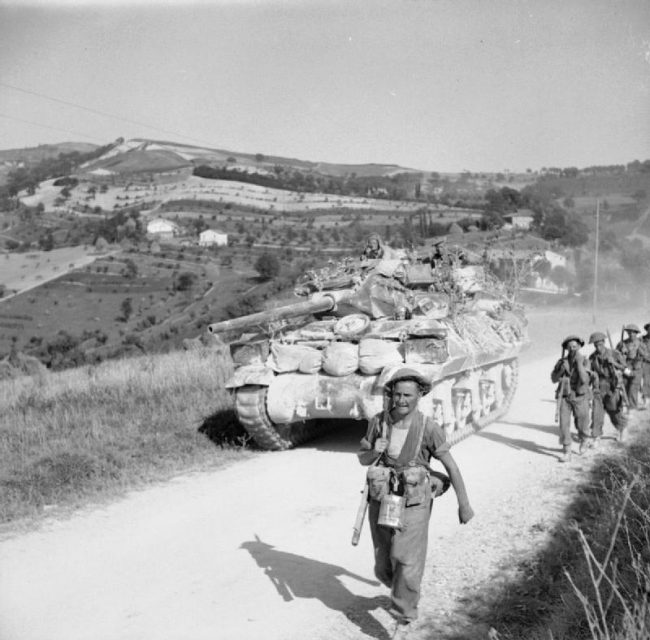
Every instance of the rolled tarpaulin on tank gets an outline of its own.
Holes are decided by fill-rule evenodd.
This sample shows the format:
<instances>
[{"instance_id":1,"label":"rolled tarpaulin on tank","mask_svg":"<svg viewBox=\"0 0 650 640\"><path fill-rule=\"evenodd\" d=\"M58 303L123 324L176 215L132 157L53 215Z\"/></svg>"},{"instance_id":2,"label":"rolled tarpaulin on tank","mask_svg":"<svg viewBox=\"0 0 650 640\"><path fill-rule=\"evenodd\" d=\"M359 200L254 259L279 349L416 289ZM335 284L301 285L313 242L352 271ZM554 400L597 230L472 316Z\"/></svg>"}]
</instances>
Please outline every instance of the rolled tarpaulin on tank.
<instances>
[{"instance_id":1,"label":"rolled tarpaulin on tank","mask_svg":"<svg viewBox=\"0 0 650 640\"><path fill-rule=\"evenodd\" d=\"M322 358L321 352L313 347L297 344L271 343L271 351L266 363L271 368L277 373L287 373L297 371L301 369L301 364L306 363L303 365L309 373L314 370L313 364L317 359L318 363L315 371L319 371Z\"/></svg>"},{"instance_id":2,"label":"rolled tarpaulin on tank","mask_svg":"<svg viewBox=\"0 0 650 640\"><path fill-rule=\"evenodd\" d=\"M357 344L345 342L334 342L327 346L323 353L323 370L327 373L334 376L344 376L349 375L355 372L359 365L358 347Z\"/></svg>"},{"instance_id":3,"label":"rolled tarpaulin on tank","mask_svg":"<svg viewBox=\"0 0 650 640\"><path fill-rule=\"evenodd\" d=\"M359 368L364 374L373 375L378 373L386 366L400 364L404 361L400 342L392 340L384 340L376 338L363 338L359 344Z\"/></svg>"}]
</instances>

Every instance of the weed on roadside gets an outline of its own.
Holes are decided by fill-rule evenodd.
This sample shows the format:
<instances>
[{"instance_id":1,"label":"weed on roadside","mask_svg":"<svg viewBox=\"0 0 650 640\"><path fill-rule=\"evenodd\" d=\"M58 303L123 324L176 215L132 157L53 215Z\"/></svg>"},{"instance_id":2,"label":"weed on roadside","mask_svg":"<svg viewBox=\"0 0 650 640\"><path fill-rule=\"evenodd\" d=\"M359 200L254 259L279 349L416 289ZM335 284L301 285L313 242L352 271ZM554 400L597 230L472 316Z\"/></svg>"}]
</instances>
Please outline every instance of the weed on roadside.
<instances>
[{"instance_id":1,"label":"weed on roadside","mask_svg":"<svg viewBox=\"0 0 650 640\"><path fill-rule=\"evenodd\" d=\"M0 523L37 514L49 505L65 505L81 503L90 497L113 492L192 469L211 467L247 454L244 448L246 441L242 434L235 434L230 396L223 387L232 365L221 353L203 350L121 360L35 377L25 377L0 383ZM217 449L210 438L221 429L229 435L221 440ZM206 416L212 416L210 433L205 432Z\"/></svg>"},{"instance_id":2,"label":"weed on roadside","mask_svg":"<svg viewBox=\"0 0 650 640\"><path fill-rule=\"evenodd\" d=\"M518 579L482 590L472 595L467 614L477 624L489 625L492 640L647 640L650 636L650 434L646 424L626 450L610 454L595 465L588 479L577 488L577 496L569 506L562 521L552 530L550 540L542 551L519 566ZM461 640L461 636L450 635L450 639Z\"/></svg>"}]
</instances>

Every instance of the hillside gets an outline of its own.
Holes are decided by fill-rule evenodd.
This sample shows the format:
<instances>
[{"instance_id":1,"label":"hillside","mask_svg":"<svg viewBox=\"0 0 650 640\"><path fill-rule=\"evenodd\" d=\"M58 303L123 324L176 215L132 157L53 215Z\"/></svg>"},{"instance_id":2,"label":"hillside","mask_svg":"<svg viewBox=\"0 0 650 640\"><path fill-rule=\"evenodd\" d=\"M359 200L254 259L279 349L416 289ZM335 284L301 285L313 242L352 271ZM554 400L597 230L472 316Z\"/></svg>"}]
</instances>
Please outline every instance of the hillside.
<instances>
[{"instance_id":1,"label":"hillside","mask_svg":"<svg viewBox=\"0 0 650 640\"><path fill-rule=\"evenodd\" d=\"M377 164L339 164L324 162L315 162L277 156L267 156L261 153L253 154L161 141L141 139L132 139L121 143L98 159L82 167L82 172L91 175L103 170L116 174L145 171L165 171L179 167L204 165L213 166L227 164L234 168L254 173L272 173L277 166L292 170L313 172L333 176L353 175L366 177L377 176L389 176L398 173L411 173L420 171L395 165ZM160 165L160 158L166 158L167 164Z\"/></svg>"},{"instance_id":2,"label":"hillside","mask_svg":"<svg viewBox=\"0 0 650 640\"><path fill-rule=\"evenodd\" d=\"M45 144L30 148L0 150L0 162L33 164L47 158L55 157L62 153L88 153L98 148L98 145L80 142L63 142L65 143Z\"/></svg>"}]
</instances>

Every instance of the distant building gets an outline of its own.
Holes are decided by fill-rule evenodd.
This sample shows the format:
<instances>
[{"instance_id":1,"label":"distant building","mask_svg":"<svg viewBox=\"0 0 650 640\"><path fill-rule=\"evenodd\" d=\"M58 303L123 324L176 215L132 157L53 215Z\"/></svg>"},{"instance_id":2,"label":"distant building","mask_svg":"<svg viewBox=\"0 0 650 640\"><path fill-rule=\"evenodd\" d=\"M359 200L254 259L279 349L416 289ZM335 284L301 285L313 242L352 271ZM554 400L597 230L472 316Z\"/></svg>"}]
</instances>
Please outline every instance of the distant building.
<instances>
[{"instance_id":1,"label":"distant building","mask_svg":"<svg viewBox=\"0 0 650 640\"><path fill-rule=\"evenodd\" d=\"M558 266L566 268L570 268L568 261L566 256L557 253L549 250L545 250L544 253L544 257L550 264L552 268Z\"/></svg>"},{"instance_id":2,"label":"distant building","mask_svg":"<svg viewBox=\"0 0 650 640\"><path fill-rule=\"evenodd\" d=\"M513 229L529 229L532 225L534 220L533 216L533 212L527 209L521 209L514 213L502 217Z\"/></svg>"},{"instance_id":3,"label":"distant building","mask_svg":"<svg viewBox=\"0 0 650 640\"><path fill-rule=\"evenodd\" d=\"M212 246L210 245L225 246L228 244L228 237L227 233L213 229L209 229L202 231L199 235L199 246Z\"/></svg>"},{"instance_id":4,"label":"distant building","mask_svg":"<svg viewBox=\"0 0 650 640\"><path fill-rule=\"evenodd\" d=\"M179 234L179 227L174 223L162 218L157 218L148 222L147 227L147 235L157 239L169 239Z\"/></svg>"}]
</instances>

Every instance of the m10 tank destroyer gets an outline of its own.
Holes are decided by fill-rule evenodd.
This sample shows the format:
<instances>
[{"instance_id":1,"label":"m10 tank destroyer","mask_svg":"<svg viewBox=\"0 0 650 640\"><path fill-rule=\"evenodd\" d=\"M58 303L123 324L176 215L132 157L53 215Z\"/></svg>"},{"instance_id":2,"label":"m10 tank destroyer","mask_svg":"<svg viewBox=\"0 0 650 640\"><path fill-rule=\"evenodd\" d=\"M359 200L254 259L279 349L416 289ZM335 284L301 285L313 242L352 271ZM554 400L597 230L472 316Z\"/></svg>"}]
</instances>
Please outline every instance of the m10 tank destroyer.
<instances>
[{"instance_id":1,"label":"m10 tank destroyer","mask_svg":"<svg viewBox=\"0 0 650 640\"><path fill-rule=\"evenodd\" d=\"M482 264L468 264L463 253L437 250L432 256L393 250L376 259L349 259L306 274L294 290L300 301L257 313L209 325L208 330L228 337L235 370L226 386L233 391L235 410L240 422L262 449L281 450L293 447L336 425L335 420L365 420L388 406L383 386L396 370L408 365L432 382L432 391L420 400L419 410L434 417L443 427L452 444L506 414L518 381L518 354L527 343L526 321L522 309L513 301L506 286L488 273Z\"/></svg>"}]
</instances>

